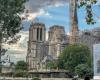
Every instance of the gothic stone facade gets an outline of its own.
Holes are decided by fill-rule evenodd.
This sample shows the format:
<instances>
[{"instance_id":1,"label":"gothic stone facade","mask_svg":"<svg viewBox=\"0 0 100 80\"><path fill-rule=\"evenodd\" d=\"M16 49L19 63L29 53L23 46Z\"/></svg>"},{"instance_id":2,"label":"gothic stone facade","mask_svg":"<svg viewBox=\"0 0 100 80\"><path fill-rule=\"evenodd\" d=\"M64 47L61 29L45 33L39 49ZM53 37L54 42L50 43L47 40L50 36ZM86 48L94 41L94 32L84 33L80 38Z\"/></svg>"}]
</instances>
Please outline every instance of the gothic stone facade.
<instances>
[{"instance_id":1,"label":"gothic stone facade","mask_svg":"<svg viewBox=\"0 0 100 80\"><path fill-rule=\"evenodd\" d=\"M39 23L35 23L37 24L32 24L29 30L29 35L28 48L27 61L29 66L29 70L32 70L38 68L40 65L39 64L43 58L45 54L44 55L45 51L44 49L45 35L45 25L41 23L42 24Z\"/></svg>"},{"instance_id":2,"label":"gothic stone facade","mask_svg":"<svg viewBox=\"0 0 100 80\"><path fill-rule=\"evenodd\" d=\"M31 25L29 31L29 38L28 45L27 60L29 66L29 70L41 70L45 69L46 62L48 61L57 60L57 59L60 54L64 49L70 42L69 39L70 41L70 37L65 34L65 31L63 26L61 26L55 25L49 28L48 35L48 39L46 42L46 29L44 24L42 23L35 23ZM79 32L77 42L79 44L86 44L91 50L92 52L92 48L93 44L100 43L100 28L96 28L90 31L86 30L82 31Z\"/></svg>"},{"instance_id":3,"label":"gothic stone facade","mask_svg":"<svg viewBox=\"0 0 100 80\"><path fill-rule=\"evenodd\" d=\"M70 25L71 23L70 28L70 35L69 40L70 38L70 44L77 44L78 42L78 35L79 31L78 26L77 13L77 0L70 0L70 21L71 19Z\"/></svg>"},{"instance_id":4,"label":"gothic stone facade","mask_svg":"<svg viewBox=\"0 0 100 80\"><path fill-rule=\"evenodd\" d=\"M84 44L88 46L92 52L93 46L93 44L97 44L100 43L100 28L95 28L93 29L89 31L90 30L85 30L80 32L79 35L78 43L80 44Z\"/></svg>"},{"instance_id":5,"label":"gothic stone facade","mask_svg":"<svg viewBox=\"0 0 100 80\"><path fill-rule=\"evenodd\" d=\"M53 60L57 59L58 56L64 48L68 43L65 41L69 41L66 39L65 30L64 32L64 27L55 25L51 27L50 28L48 34L48 40L46 41L45 37L46 33L46 29L44 24L40 23L34 23L30 26L29 33L29 37L28 46L27 55L27 59L26 57L29 67L28 66L29 70L33 70L31 71L36 70L43 69L45 64L46 64L47 61Z\"/></svg>"},{"instance_id":6,"label":"gothic stone facade","mask_svg":"<svg viewBox=\"0 0 100 80\"><path fill-rule=\"evenodd\" d=\"M68 36L65 35L65 31L63 26L59 26L55 25L51 27L50 26L49 33L49 39L48 37L49 45L49 50L48 54L52 56L54 58L52 59L57 59L59 55L67 44L68 42L67 38L66 37Z\"/></svg>"}]
</instances>

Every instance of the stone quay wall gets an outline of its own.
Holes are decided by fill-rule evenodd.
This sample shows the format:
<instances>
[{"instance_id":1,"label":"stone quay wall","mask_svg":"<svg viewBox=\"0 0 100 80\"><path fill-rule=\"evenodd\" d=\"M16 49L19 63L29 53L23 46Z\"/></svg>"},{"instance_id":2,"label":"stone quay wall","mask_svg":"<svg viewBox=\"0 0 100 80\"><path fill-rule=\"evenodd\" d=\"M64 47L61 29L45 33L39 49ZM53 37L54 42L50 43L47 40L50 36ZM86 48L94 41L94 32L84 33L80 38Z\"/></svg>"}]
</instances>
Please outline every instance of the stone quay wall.
<instances>
[{"instance_id":1,"label":"stone quay wall","mask_svg":"<svg viewBox=\"0 0 100 80\"><path fill-rule=\"evenodd\" d=\"M32 80L32 78L17 78L8 77L4 78L1 79L0 77L0 80ZM72 80L72 78L41 78L41 80ZM83 79L78 79L81 80L85 80ZM91 80L93 80L92 78Z\"/></svg>"}]
</instances>

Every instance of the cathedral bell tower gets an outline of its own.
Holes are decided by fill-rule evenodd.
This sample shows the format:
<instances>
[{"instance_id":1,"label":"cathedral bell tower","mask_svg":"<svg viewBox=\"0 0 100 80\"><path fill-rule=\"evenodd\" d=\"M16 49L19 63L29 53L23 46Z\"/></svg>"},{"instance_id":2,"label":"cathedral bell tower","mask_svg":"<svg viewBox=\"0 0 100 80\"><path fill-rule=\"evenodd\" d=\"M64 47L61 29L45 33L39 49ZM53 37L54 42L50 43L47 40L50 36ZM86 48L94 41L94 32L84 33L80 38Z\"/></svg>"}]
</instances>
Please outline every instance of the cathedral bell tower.
<instances>
[{"instance_id":1,"label":"cathedral bell tower","mask_svg":"<svg viewBox=\"0 0 100 80\"><path fill-rule=\"evenodd\" d=\"M28 44L28 48L27 52L28 50L27 55L27 59L26 57L27 61L27 62L29 66L28 69L29 67L29 71L32 70L38 70L40 67L40 63L44 55L44 52L42 51L43 49L42 50L43 46L43 45L45 41L45 25L42 23L32 23L29 30L29 39Z\"/></svg>"},{"instance_id":2,"label":"cathedral bell tower","mask_svg":"<svg viewBox=\"0 0 100 80\"><path fill-rule=\"evenodd\" d=\"M78 35L79 31L78 26L77 13L77 0L70 0L70 18L71 22L70 31L70 44L77 44L78 42Z\"/></svg>"},{"instance_id":3,"label":"cathedral bell tower","mask_svg":"<svg viewBox=\"0 0 100 80\"><path fill-rule=\"evenodd\" d=\"M41 23L32 23L29 30L29 40L32 41L40 42L45 41L45 25Z\"/></svg>"}]
</instances>

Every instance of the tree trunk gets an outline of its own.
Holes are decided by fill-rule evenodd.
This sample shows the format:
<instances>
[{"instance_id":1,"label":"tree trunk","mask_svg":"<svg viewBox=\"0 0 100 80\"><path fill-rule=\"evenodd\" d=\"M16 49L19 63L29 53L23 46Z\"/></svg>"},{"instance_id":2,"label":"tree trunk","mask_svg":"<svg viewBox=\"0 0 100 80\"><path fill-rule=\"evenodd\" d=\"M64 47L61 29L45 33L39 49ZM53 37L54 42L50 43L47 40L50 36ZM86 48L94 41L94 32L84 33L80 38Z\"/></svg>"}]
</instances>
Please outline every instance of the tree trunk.
<instances>
[{"instance_id":1,"label":"tree trunk","mask_svg":"<svg viewBox=\"0 0 100 80\"><path fill-rule=\"evenodd\" d=\"M2 71L2 63L1 59L2 53L2 31L0 34L0 75Z\"/></svg>"},{"instance_id":2,"label":"tree trunk","mask_svg":"<svg viewBox=\"0 0 100 80\"><path fill-rule=\"evenodd\" d=\"M0 43L0 74L2 71L2 67L1 56L1 41Z\"/></svg>"}]
</instances>

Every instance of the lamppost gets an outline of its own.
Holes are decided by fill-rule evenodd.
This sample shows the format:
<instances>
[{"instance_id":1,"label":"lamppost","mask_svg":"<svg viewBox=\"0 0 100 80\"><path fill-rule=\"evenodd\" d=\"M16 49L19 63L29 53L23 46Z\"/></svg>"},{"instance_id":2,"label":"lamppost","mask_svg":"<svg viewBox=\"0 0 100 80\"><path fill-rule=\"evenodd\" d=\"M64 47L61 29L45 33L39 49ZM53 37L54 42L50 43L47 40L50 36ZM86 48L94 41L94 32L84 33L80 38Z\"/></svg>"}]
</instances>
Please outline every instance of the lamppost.
<instances>
[{"instance_id":1,"label":"lamppost","mask_svg":"<svg viewBox=\"0 0 100 80\"><path fill-rule=\"evenodd\" d=\"M12 74L13 80L14 80L15 72L15 65L13 63L12 68Z\"/></svg>"},{"instance_id":2,"label":"lamppost","mask_svg":"<svg viewBox=\"0 0 100 80\"><path fill-rule=\"evenodd\" d=\"M1 57L4 56L7 51L8 50L4 49L0 48L0 74L1 76L2 68L2 63L5 63L6 62L4 58L4 60L1 60Z\"/></svg>"},{"instance_id":3,"label":"lamppost","mask_svg":"<svg viewBox=\"0 0 100 80\"><path fill-rule=\"evenodd\" d=\"M7 55L7 57L2 60L0 59L0 69L1 69L0 77L3 71L7 70L5 69L5 66L2 64L7 63L7 62L10 63L8 58L10 57ZM5 80L5 76L4 77L2 77L3 79L2 80ZM3 69L2 69L3 68ZM1 79L0 79L1 80Z\"/></svg>"}]
</instances>

